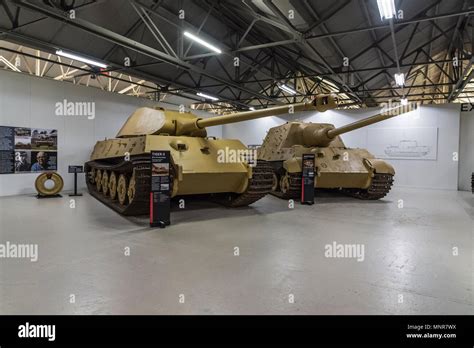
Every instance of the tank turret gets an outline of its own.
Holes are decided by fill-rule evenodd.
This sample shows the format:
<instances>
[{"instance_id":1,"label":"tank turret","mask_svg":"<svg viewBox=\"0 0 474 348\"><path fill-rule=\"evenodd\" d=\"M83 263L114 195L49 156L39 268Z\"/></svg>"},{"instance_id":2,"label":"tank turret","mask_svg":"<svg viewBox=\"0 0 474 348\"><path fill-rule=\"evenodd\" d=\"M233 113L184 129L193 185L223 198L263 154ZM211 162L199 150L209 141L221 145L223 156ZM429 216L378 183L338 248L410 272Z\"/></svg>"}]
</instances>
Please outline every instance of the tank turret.
<instances>
[{"instance_id":1,"label":"tank turret","mask_svg":"<svg viewBox=\"0 0 474 348\"><path fill-rule=\"evenodd\" d=\"M331 124L317 123L289 122L283 125L271 128L258 152L258 158L270 163L274 169L272 193L277 196L284 198L298 198L301 187L302 155L308 153L315 153L315 170L317 174L315 182L315 188L321 188L340 189L358 198L377 199L384 197L392 185L395 172L392 166L386 162L376 158L365 149L350 149L345 147L340 135L369 125L377 123L416 109L416 103L385 109L375 115L338 128Z\"/></svg>"},{"instance_id":2,"label":"tank turret","mask_svg":"<svg viewBox=\"0 0 474 348\"><path fill-rule=\"evenodd\" d=\"M110 139L97 142L89 160L85 165L88 189L92 195L121 214L136 215L148 213L149 206L150 168L150 151L157 150L170 151L171 162L170 170L172 181L170 186L172 197L199 194L207 194L232 207L245 206L253 203L270 192L273 178L272 168L263 160L248 160L257 156L238 140L207 137L206 127L246 121L264 117L303 111L324 111L337 107L333 96L319 96L310 102L294 104L207 118L201 118L189 112L181 112L159 108L139 108L129 117L118 133L116 139Z\"/></svg>"}]
</instances>

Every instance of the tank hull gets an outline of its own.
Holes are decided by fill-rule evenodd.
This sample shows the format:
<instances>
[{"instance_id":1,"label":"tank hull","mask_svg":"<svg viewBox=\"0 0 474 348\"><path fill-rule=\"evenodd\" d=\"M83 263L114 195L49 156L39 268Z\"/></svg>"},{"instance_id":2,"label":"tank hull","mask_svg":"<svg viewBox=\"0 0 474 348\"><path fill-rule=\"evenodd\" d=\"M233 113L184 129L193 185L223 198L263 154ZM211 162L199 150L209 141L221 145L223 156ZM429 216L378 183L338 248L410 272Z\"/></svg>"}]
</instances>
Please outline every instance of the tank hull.
<instances>
[{"instance_id":1,"label":"tank hull","mask_svg":"<svg viewBox=\"0 0 474 348\"><path fill-rule=\"evenodd\" d=\"M251 204L271 191L272 174L271 169L264 161L259 161L254 168L246 162L235 157L229 159L229 154L246 152L247 148L240 141L197 137L153 135L144 135L135 137L112 139L97 142L91 155L91 160L85 164L87 182L90 194L123 215L134 215L147 214L149 207L150 177L150 150L169 150L171 155L172 197L201 194L211 194L227 205L236 207ZM116 190L121 190L122 196L120 200ZM122 175L120 188L117 182ZM125 198L122 192L126 191ZM110 177L114 177L111 183Z\"/></svg>"}]
</instances>

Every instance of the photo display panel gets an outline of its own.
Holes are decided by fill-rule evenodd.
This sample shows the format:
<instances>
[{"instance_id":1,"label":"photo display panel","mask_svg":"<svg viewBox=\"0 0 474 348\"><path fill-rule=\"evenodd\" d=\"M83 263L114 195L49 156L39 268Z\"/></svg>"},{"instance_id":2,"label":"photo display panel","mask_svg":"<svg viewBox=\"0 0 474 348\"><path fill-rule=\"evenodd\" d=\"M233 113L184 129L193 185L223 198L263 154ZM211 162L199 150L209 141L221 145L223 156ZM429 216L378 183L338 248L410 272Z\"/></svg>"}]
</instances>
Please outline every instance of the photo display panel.
<instances>
[{"instance_id":1,"label":"photo display panel","mask_svg":"<svg viewBox=\"0 0 474 348\"><path fill-rule=\"evenodd\" d=\"M0 174L29 173L36 172L53 171L57 170L58 155L57 154L57 129L30 128L26 127L14 127L0 126Z\"/></svg>"}]
</instances>

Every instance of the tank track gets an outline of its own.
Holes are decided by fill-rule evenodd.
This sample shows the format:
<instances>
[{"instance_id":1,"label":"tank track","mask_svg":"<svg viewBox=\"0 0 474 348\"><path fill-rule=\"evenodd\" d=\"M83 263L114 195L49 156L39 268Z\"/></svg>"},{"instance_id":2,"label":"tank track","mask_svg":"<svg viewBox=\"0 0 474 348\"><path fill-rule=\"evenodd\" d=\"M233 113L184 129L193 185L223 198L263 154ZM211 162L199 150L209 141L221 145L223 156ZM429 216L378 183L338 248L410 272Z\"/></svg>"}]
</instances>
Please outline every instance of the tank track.
<instances>
[{"instance_id":1,"label":"tank track","mask_svg":"<svg viewBox=\"0 0 474 348\"><path fill-rule=\"evenodd\" d=\"M229 207L238 207L247 206L257 201L266 195L271 192L273 177L273 170L268 162L261 160L257 160L257 165L251 169L253 169L252 177L249 181L249 184L246 191L240 194L232 194L228 196L226 200L219 202Z\"/></svg>"},{"instance_id":2,"label":"tank track","mask_svg":"<svg viewBox=\"0 0 474 348\"><path fill-rule=\"evenodd\" d=\"M101 161L90 161L85 164L86 178L89 193L104 204L121 214L126 215L143 215L149 213L150 191L150 170L151 166L149 156L142 156L129 159L131 161L123 161L117 164L112 164ZM253 174L246 191L241 194L233 194L227 195L225 199L217 200L222 204L229 207L240 207L249 205L262 198L271 191L272 181L272 168L267 162L259 160L253 170ZM113 199L108 195L104 195L102 190L97 190L97 186L90 178L91 169L114 172L118 175L123 174L127 177L127 186L134 172L135 178L135 194L131 204L127 198L127 203L122 205L117 199ZM171 173L170 186L173 182L173 173Z\"/></svg>"},{"instance_id":3,"label":"tank track","mask_svg":"<svg viewBox=\"0 0 474 348\"><path fill-rule=\"evenodd\" d=\"M150 161L149 156L142 156L138 157L133 157L128 161L123 161L117 164L111 164L100 161L90 161L85 164L86 178L88 189L90 194L103 203L114 210L123 215L141 215L149 213L150 171ZM127 198L126 204L121 205L117 199L112 200L109 195L104 195L102 191L98 191L95 183L90 180L90 173L92 169L98 170L98 169L125 175L127 179L127 187L134 172L135 175L135 194L131 204Z\"/></svg>"},{"instance_id":4,"label":"tank track","mask_svg":"<svg viewBox=\"0 0 474 348\"><path fill-rule=\"evenodd\" d=\"M394 180L392 174L375 174L370 186L368 189L346 188L340 190L344 193L353 197L364 200L375 200L383 198L390 190ZM302 184L301 173L288 173L289 181L289 190L284 193L280 191L271 191L271 194L282 199L298 199L301 195L301 186ZM473 179L474 181L474 174Z\"/></svg>"},{"instance_id":5,"label":"tank track","mask_svg":"<svg viewBox=\"0 0 474 348\"><path fill-rule=\"evenodd\" d=\"M359 199L366 200L376 200L385 197L390 190L392 186L394 180L392 174L379 174L375 173L370 186L366 189L354 189L348 188L342 189L342 192Z\"/></svg>"},{"instance_id":6,"label":"tank track","mask_svg":"<svg viewBox=\"0 0 474 348\"><path fill-rule=\"evenodd\" d=\"M301 190L302 182L301 173L289 173L288 175L287 173L289 180L289 188L287 192L282 192L281 190L275 191L271 191L271 194L279 198L286 199L299 199L301 196Z\"/></svg>"},{"instance_id":7,"label":"tank track","mask_svg":"<svg viewBox=\"0 0 474 348\"><path fill-rule=\"evenodd\" d=\"M471 176L471 192L474 193L474 173L472 173Z\"/></svg>"}]
</instances>

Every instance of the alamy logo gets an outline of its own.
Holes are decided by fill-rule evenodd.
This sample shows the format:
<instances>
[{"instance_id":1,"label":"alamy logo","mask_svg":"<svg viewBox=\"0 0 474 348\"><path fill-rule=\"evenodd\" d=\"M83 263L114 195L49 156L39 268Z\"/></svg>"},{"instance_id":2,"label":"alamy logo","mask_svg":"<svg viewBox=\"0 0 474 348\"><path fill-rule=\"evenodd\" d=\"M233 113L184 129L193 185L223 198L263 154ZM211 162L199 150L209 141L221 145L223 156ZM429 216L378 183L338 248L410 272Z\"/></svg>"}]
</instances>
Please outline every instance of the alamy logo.
<instances>
[{"instance_id":1,"label":"alamy logo","mask_svg":"<svg viewBox=\"0 0 474 348\"><path fill-rule=\"evenodd\" d=\"M231 149L227 146L223 149L219 149L217 152L218 157L217 158L217 163L241 163L246 162L251 166L255 166L257 162L257 150L253 149Z\"/></svg>"},{"instance_id":2,"label":"alamy logo","mask_svg":"<svg viewBox=\"0 0 474 348\"><path fill-rule=\"evenodd\" d=\"M17 244L11 243L8 241L4 244L0 244L0 258L25 258L30 259L31 262L36 262L38 259L38 244Z\"/></svg>"},{"instance_id":3,"label":"alamy logo","mask_svg":"<svg viewBox=\"0 0 474 348\"><path fill-rule=\"evenodd\" d=\"M388 115L396 115L413 111L418 107L418 104L411 102L413 103L401 104L403 103L394 102L390 99L389 98L388 102L384 102L379 104L382 106L381 113L384 113Z\"/></svg>"},{"instance_id":4,"label":"alamy logo","mask_svg":"<svg viewBox=\"0 0 474 348\"><path fill-rule=\"evenodd\" d=\"M55 105L55 114L58 116L84 116L90 119L95 119L95 102L70 102L65 99L61 102L57 102Z\"/></svg>"},{"instance_id":5,"label":"alamy logo","mask_svg":"<svg viewBox=\"0 0 474 348\"><path fill-rule=\"evenodd\" d=\"M37 325L27 322L23 325L19 325L18 330L18 338L46 338L50 341L55 341L55 325Z\"/></svg>"},{"instance_id":6,"label":"alamy logo","mask_svg":"<svg viewBox=\"0 0 474 348\"><path fill-rule=\"evenodd\" d=\"M365 257L365 248L364 244L339 244L335 241L331 244L325 244L325 257L330 258L356 258L358 262L364 261Z\"/></svg>"}]
</instances>

